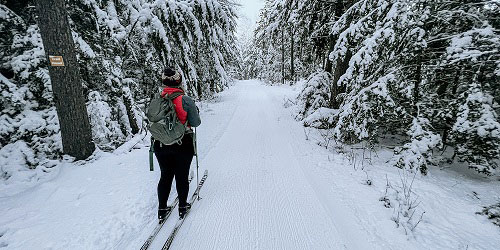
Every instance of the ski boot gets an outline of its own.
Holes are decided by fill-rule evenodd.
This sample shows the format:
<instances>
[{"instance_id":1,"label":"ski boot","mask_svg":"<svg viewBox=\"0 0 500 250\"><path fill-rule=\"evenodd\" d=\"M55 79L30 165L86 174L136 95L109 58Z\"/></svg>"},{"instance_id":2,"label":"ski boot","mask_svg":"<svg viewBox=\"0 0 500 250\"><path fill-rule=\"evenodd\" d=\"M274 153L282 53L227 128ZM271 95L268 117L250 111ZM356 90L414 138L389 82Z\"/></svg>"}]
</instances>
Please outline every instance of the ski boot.
<instances>
[{"instance_id":1,"label":"ski boot","mask_svg":"<svg viewBox=\"0 0 500 250\"><path fill-rule=\"evenodd\" d=\"M158 209L158 214L159 224L162 224L163 223L165 219L167 214L169 214L172 209L171 207L168 207L164 209Z\"/></svg>"},{"instance_id":2,"label":"ski boot","mask_svg":"<svg viewBox=\"0 0 500 250\"><path fill-rule=\"evenodd\" d=\"M182 219L184 218L187 213L191 208L191 204L188 203L187 202L185 206L179 206L179 218Z\"/></svg>"}]
</instances>

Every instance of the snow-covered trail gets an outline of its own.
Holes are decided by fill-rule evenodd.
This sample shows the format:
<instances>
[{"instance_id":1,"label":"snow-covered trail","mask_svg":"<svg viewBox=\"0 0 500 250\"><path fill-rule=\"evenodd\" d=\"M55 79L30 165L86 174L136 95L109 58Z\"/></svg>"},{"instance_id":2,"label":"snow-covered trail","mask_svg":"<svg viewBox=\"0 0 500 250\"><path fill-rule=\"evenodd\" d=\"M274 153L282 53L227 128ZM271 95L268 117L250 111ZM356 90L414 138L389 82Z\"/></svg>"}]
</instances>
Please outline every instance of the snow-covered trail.
<instances>
[{"instance_id":1,"label":"snow-covered trail","mask_svg":"<svg viewBox=\"0 0 500 250\"><path fill-rule=\"evenodd\" d=\"M175 242L174 249L339 249L342 242L328 213L321 205L321 201L302 172L293 151L290 146L288 130L289 126L288 116L282 116L282 102L272 90L253 81L239 83L236 93L238 98L236 110L225 132L218 142L201 164L210 170L209 177L202 191L203 200L194 206L194 210L179 233Z\"/></svg>"},{"instance_id":2,"label":"snow-covered trail","mask_svg":"<svg viewBox=\"0 0 500 250\"><path fill-rule=\"evenodd\" d=\"M338 232L353 227L336 221L328 204L327 193L321 191L314 177L309 179L305 174L309 166L303 166L297 155L294 145L303 144L304 140L300 126L283 106L283 89L264 86L256 81L244 81L235 86L235 111L222 136L201 161L202 170L209 169L209 176L201 193L203 199L195 204L191 213L174 241L172 249L355 249L372 249L376 246L368 242L369 237L363 237L364 232L354 232L356 241L343 238L346 234ZM155 247L160 247L162 241L158 240ZM199 134L203 133L203 128L199 128ZM350 213L341 217L352 217Z\"/></svg>"}]
</instances>

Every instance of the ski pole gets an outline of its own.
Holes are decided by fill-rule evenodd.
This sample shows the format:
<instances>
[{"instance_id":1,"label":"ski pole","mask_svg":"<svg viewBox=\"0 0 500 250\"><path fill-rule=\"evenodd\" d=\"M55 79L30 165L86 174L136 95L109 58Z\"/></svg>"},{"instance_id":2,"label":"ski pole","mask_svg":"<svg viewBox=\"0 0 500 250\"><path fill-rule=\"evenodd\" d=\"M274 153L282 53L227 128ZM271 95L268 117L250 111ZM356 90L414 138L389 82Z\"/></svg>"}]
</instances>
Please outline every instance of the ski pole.
<instances>
[{"instance_id":1,"label":"ski pole","mask_svg":"<svg viewBox=\"0 0 500 250\"><path fill-rule=\"evenodd\" d=\"M151 143L149 151L149 157L150 171L154 171L154 163L153 159L154 149L154 141L151 137Z\"/></svg>"},{"instance_id":2,"label":"ski pole","mask_svg":"<svg viewBox=\"0 0 500 250\"><path fill-rule=\"evenodd\" d=\"M197 182L199 186L199 162L198 158L197 143L197 133L196 128L195 126L194 141L194 147L196 159L196 166L197 178ZM200 200L200 197L198 192L198 196L197 199Z\"/></svg>"}]
</instances>

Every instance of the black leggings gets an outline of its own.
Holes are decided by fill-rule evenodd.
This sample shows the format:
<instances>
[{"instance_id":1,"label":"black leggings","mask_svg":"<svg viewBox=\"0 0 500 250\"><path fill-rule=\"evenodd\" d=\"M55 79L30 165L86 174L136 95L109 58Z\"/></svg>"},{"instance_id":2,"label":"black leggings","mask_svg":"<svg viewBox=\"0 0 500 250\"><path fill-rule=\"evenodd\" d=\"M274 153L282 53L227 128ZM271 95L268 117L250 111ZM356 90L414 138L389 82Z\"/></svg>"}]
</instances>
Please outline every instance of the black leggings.
<instances>
[{"instance_id":1,"label":"black leggings","mask_svg":"<svg viewBox=\"0 0 500 250\"><path fill-rule=\"evenodd\" d=\"M187 198L189 190L189 182L188 182L190 166L193 158L194 153L193 138L191 134L186 134L182 140L182 144L180 145L176 144L167 146L162 144L158 141L155 141L154 148L155 154L160 166L161 172L161 177L158 184L158 195L159 209L163 209L167 208L167 203L173 180L175 176L177 192L179 200L179 206L185 206L187 202Z\"/></svg>"}]
</instances>

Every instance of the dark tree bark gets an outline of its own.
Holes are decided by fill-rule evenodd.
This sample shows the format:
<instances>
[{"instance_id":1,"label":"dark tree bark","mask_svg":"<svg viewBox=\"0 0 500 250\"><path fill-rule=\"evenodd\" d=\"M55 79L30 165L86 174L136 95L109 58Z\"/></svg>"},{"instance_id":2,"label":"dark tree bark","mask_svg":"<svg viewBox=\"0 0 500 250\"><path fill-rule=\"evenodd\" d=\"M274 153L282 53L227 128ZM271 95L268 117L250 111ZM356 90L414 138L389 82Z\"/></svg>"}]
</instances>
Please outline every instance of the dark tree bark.
<instances>
[{"instance_id":1,"label":"dark tree bark","mask_svg":"<svg viewBox=\"0 0 500 250\"><path fill-rule=\"evenodd\" d=\"M335 43L338 37L330 35L328 41L328 49L326 62L324 68L326 72L332 73L333 67L332 62L329 58L329 56L334 49ZM341 17L344 12L345 8L343 0L337 0L335 4L335 18L338 19Z\"/></svg>"},{"instance_id":2,"label":"dark tree bark","mask_svg":"<svg viewBox=\"0 0 500 250\"><path fill-rule=\"evenodd\" d=\"M284 29L283 27L281 31L282 49L281 67L282 75L282 84L286 83L285 82L285 46L284 33Z\"/></svg>"},{"instance_id":3,"label":"dark tree bark","mask_svg":"<svg viewBox=\"0 0 500 250\"><path fill-rule=\"evenodd\" d=\"M292 27L290 34L291 39L290 54L290 79L293 81L295 81L295 75L294 58L294 39L295 33Z\"/></svg>"},{"instance_id":4,"label":"dark tree bark","mask_svg":"<svg viewBox=\"0 0 500 250\"><path fill-rule=\"evenodd\" d=\"M443 145L443 149L447 144L448 142L449 132L452 128L453 124L453 122L456 118L456 114L451 115L453 116L447 118L445 123L444 124L445 126L442 138ZM457 68L453 83L453 87L451 91L452 96L456 99L456 94L459 83L460 77L462 73L462 69L459 64L459 67ZM442 95L440 98L444 98ZM444 89L443 92L445 91Z\"/></svg>"},{"instance_id":5,"label":"dark tree bark","mask_svg":"<svg viewBox=\"0 0 500 250\"><path fill-rule=\"evenodd\" d=\"M332 62L329 58L329 56L333 50L334 48L335 42L335 38L333 36L329 36L328 47L329 48L327 53L326 60L325 68L324 68L326 72L331 73L332 73Z\"/></svg>"},{"instance_id":6,"label":"dark tree bark","mask_svg":"<svg viewBox=\"0 0 500 250\"><path fill-rule=\"evenodd\" d=\"M196 81L195 84L197 90L197 94L200 99L202 96L202 92L203 94L201 83L200 81Z\"/></svg>"},{"instance_id":7,"label":"dark tree bark","mask_svg":"<svg viewBox=\"0 0 500 250\"><path fill-rule=\"evenodd\" d=\"M303 51L304 41L301 37L299 43L300 44L299 49L299 54L298 59L299 57L300 61L303 61Z\"/></svg>"},{"instance_id":8,"label":"dark tree bark","mask_svg":"<svg viewBox=\"0 0 500 250\"><path fill-rule=\"evenodd\" d=\"M420 86L420 82L422 81L421 69L422 67L421 56L418 56L417 63L417 65L415 73L415 82L414 91L413 110L413 116L416 117L418 116L418 103L420 100L420 94L419 90Z\"/></svg>"},{"instance_id":9,"label":"dark tree bark","mask_svg":"<svg viewBox=\"0 0 500 250\"><path fill-rule=\"evenodd\" d=\"M210 91L211 94L216 93L216 87L215 80L214 82L211 78L209 81Z\"/></svg>"},{"instance_id":10,"label":"dark tree bark","mask_svg":"<svg viewBox=\"0 0 500 250\"><path fill-rule=\"evenodd\" d=\"M337 101L337 96L341 93L345 92L345 90L346 86L338 86L338 82L341 76L345 73L348 68L350 59L351 59L352 55L352 54L349 49L348 49L344 58L338 58L337 61L333 75L333 80L331 88L330 103L330 108L336 109L340 107L341 102Z\"/></svg>"},{"instance_id":11,"label":"dark tree bark","mask_svg":"<svg viewBox=\"0 0 500 250\"><path fill-rule=\"evenodd\" d=\"M123 93L123 98L124 104L126 108L127 115L131 129L132 134L136 134L139 133L140 130L138 126L137 121L134 114L132 104L132 96L131 96L127 93Z\"/></svg>"},{"instance_id":12,"label":"dark tree bark","mask_svg":"<svg viewBox=\"0 0 500 250\"><path fill-rule=\"evenodd\" d=\"M79 160L89 157L96 148L92 140L92 134L82 89L81 79L72 36L70 29L66 8L64 0L36 0L36 6L38 13L38 22L46 56L63 56L64 66L49 66L49 71L61 132L63 148L64 153L74 157Z\"/></svg>"},{"instance_id":13,"label":"dark tree bark","mask_svg":"<svg viewBox=\"0 0 500 250\"><path fill-rule=\"evenodd\" d=\"M329 59L324 69L328 72L333 73L333 80L332 85L330 89L330 101L329 99L330 108L336 109L340 107L341 101L337 101L337 96L342 93L346 92L346 86L338 86L338 82L341 76L345 73L348 68L350 59L352 58L352 54L348 47L346 54L343 58L337 58L334 69L332 63ZM336 18L340 18L348 6L352 5L352 1L337 0L335 4L335 14ZM329 45L329 50L328 55L333 51L337 37L330 36Z\"/></svg>"}]
</instances>

